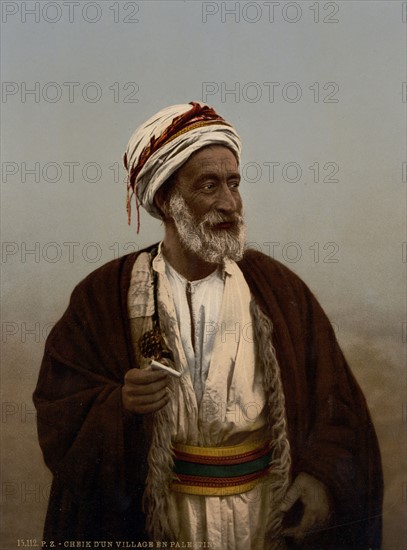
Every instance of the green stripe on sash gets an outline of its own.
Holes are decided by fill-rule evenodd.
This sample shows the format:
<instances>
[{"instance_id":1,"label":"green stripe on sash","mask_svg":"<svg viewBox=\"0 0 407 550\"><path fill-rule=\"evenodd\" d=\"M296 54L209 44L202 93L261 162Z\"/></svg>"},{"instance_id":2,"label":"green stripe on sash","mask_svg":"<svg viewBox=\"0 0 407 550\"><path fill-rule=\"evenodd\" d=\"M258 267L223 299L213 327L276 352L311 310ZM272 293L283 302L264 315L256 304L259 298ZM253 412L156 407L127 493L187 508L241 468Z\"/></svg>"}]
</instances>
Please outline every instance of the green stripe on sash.
<instances>
[{"instance_id":1,"label":"green stripe on sash","mask_svg":"<svg viewBox=\"0 0 407 550\"><path fill-rule=\"evenodd\" d=\"M199 464L175 459L174 470L175 474L216 478L217 477L235 477L255 473L264 469L269 465L271 457L271 452L261 457L252 461L233 465L215 465Z\"/></svg>"}]
</instances>

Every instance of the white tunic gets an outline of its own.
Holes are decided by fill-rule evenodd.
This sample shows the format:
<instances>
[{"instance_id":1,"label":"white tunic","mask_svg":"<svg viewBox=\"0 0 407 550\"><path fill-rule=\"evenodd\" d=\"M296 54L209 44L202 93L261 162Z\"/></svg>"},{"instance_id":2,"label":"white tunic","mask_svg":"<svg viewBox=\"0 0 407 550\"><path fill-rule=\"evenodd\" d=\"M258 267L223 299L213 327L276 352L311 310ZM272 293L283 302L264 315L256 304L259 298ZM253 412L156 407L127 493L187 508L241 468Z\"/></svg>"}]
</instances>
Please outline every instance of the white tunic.
<instances>
[{"instance_id":1,"label":"white tunic","mask_svg":"<svg viewBox=\"0 0 407 550\"><path fill-rule=\"evenodd\" d=\"M176 420L172 437L174 443L205 446L219 446L236 445L260 439L265 423L265 399L260 372L256 366L250 306L250 290L236 262L225 261L223 269L193 284L192 305L195 328L195 347L192 346L190 309L185 294L186 280L167 264L160 250L153 262L153 268L158 274L158 303L160 322L168 345L173 352L176 364L183 374L176 386L177 397L172 404ZM208 542L211 548L222 550L246 550L263 549L266 511L270 501L265 486L262 482L252 490L240 495L222 496L202 496L171 492L170 520L179 542Z\"/></svg>"},{"instance_id":2,"label":"white tunic","mask_svg":"<svg viewBox=\"0 0 407 550\"><path fill-rule=\"evenodd\" d=\"M216 334L219 329L218 322L224 287L224 281L220 268L202 280L189 282L173 268L169 263L165 261L166 267L166 273L171 287L183 349L188 363L198 404L202 401L203 392L209 369ZM188 302L187 295L189 292L191 297L191 310Z\"/></svg>"}]
</instances>

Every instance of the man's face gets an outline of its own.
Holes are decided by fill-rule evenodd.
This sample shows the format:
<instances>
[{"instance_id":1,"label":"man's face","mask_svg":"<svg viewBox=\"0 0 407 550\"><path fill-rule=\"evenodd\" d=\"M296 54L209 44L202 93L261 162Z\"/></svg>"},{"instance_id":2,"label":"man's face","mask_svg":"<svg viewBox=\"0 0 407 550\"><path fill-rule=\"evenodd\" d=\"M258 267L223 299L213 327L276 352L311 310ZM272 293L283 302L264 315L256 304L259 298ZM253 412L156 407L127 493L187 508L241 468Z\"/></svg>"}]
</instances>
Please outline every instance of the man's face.
<instances>
[{"instance_id":1,"label":"man's face","mask_svg":"<svg viewBox=\"0 0 407 550\"><path fill-rule=\"evenodd\" d=\"M177 172L175 182L175 187L169 200L168 213L173 220L184 248L195 253L205 261L212 263L219 263L225 257L235 260L241 259L244 251L246 234L242 214L242 202L239 190L240 175L236 158L228 148L223 146L208 146L194 154Z\"/></svg>"}]
</instances>

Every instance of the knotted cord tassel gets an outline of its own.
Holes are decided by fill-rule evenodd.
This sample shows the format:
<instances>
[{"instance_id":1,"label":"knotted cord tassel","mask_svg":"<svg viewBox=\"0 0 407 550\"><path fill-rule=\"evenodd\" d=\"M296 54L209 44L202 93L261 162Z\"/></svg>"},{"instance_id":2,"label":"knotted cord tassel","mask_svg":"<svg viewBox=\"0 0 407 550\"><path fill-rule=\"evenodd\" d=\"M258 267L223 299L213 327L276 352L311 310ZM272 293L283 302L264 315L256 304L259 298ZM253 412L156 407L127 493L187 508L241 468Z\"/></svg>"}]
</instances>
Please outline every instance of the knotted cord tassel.
<instances>
[{"instance_id":1,"label":"knotted cord tassel","mask_svg":"<svg viewBox=\"0 0 407 550\"><path fill-rule=\"evenodd\" d=\"M128 225L132 224L131 223L131 199L134 192L133 190L130 196L130 180L129 175L127 175L126 182L126 209L128 220Z\"/></svg>"},{"instance_id":2,"label":"knotted cord tassel","mask_svg":"<svg viewBox=\"0 0 407 550\"><path fill-rule=\"evenodd\" d=\"M136 206L137 222L137 234L139 234L140 228L140 204L137 195L137 193L135 193Z\"/></svg>"}]
</instances>

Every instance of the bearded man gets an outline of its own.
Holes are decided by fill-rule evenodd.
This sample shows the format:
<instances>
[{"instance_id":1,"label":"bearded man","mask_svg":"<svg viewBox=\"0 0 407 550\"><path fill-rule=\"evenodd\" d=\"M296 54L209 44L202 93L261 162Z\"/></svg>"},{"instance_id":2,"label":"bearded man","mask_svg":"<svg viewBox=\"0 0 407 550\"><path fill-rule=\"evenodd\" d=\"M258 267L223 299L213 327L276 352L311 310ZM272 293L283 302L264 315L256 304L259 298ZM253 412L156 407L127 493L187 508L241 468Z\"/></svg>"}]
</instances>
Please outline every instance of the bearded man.
<instances>
[{"instance_id":1,"label":"bearded man","mask_svg":"<svg viewBox=\"0 0 407 550\"><path fill-rule=\"evenodd\" d=\"M380 548L381 535L382 474L377 440L364 398L345 361L326 316L305 284L284 266L262 254L245 249L245 229L239 185L240 138L234 128L208 106L194 102L162 110L138 128L130 140L124 159L128 175L128 213L133 193L148 213L164 221L165 235L161 243L110 262L89 275L74 289L69 307L48 338L34 401L37 407L39 437L46 462L54 476L44 534L45 541L106 541L154 547L202 547L233 550L284 548L296 545L312 548Z\"/></svg>"}]
</instances>

